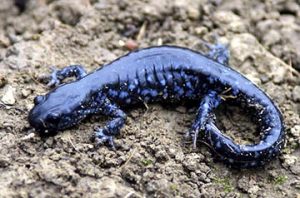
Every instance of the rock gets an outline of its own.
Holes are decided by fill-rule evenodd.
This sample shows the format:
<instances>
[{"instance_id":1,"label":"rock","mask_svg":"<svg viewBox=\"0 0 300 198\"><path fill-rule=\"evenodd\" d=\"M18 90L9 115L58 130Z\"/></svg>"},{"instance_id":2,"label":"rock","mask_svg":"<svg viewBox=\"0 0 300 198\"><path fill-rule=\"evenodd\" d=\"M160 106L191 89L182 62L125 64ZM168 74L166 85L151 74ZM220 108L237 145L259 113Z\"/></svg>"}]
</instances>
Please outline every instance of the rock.
<instances>
[{"instance_id":1,"label":"rock","mask_svg":"<svg viewBox=\"0 0 300 198\"><path fill-rule=\"evenodd\" d=\"M189 7L187 11L188 17L193 20L195 20L199 19L200 15L200 10L194 7Z\"/></svg>"},{"instance_id":2,"label":"rock","mask_svg":"<svg viewBox=\"0 0 300 198\"><path fill-rule=\"evenodd\" d=\"M281 37L281 36L279 32L275 30L271 30L266 34L264 35L263 39L263 43L267 46L273 45L274 44L280 41Z\"/></svg>"},{"instance_id":3,"label":"rock","mask_svg":"<svg viewBox=\"0 0 300 198\"><path fill-rule=\"evenodd\" d=\"M300 174L300 168L299 163L295 163L297 164L291 166L290 169L293 174L298 175Z\"/></svg>"},{"instance_id":4,"label":"rock","mask_svg":"<svg viewBox=\"0 0 300 198\"><path fill-rule=\"evenodd\" d=\"M33 42L30 41L26 42L21 42L13 45L8 48L6 55L3 60L0 64L0 68L3 66L7 68L8 67L13 70L22 69L26 67L31 66L40 65L41 63L41 57L45 56L46 53L47 55L47 48L43 47L43 46L36 42Z\"/></svg>"},{"instance_id":5,"label":"rock","mask_svg":"<svg viewBox=\"0 0 300 198\"><path fill-rule=\"evenodd\" d=\"M1 99L2 102L7 105L11 105L15 104L16 101L15 98L14 94L15 90L12 86L9 85L5 87L4 93Z\"/></svg>"},{"instance_id":6,"label":"rock","mask_svg":"<svg viewBox=\"0 0 300 198\"><path fill-rule=\"evenodd\" d=\"M202 156L195 153L189 153L191 154L187 154L183 162L183 166L188 170L191 171L195 171L199 169L200 164L201 160L203 160Z\"/></svg>"},{"instance_id":7,"label":"rock","mask_svg":"<svg viewBox=\"0 0 300 198\"><path fill-rule=\"evenodd\" d=\"M9 158L8 157L4 155L0 155L0 168L4 168L8 167L11 163Z\"/></svg>"},{"instance_id":8,"label":"rock","mask_svg":"<svg viewBox=\"0 0 300 198\"><path fill-rule=\"evenodd\" d=\"M95 180L87 179L87 177L82 177L77 186L85 192L87 192L88 193L84 195L87 197L101 197L105 198L122 197L141 197L135 190L122 183L118 182L117 178L112 178L104 176L103 178Z\"/></svg>"},{"instance_id":9,"label":"rock","mask_svg":"<svg viewBox=\"0 0 300 198\"><path fill-rule=\"evenodd\" d=\"M31 90L27 89L23 89L22 88L21 93L24 98L26 98L31 94Z\"/></svg>"},{"instance_id":10,"label":"rock","mask_svg":"<svg viewBox=\"0 0 300 198\"><path fill-rule=\"evenodd\" d=\"M142 10L142 12L144 15L156 18L158 18L160 13L158 12L159 8L158 10L155 6L151 5L145 5Z\"/></svg>"},{"instance_id":11,"label":"rock","mask_svg":"<svg viewBox=\"0 0 300 198\"><path fill-rule=\"evenodd\" d=\"M155 157L156 157L158 161L162 163L168 161L169 157L166 151L162 149L160 150L159 151L155 153Z\"/></svg>"},{"instance_id":12,"label":"rock","mask_svg":"<svg viewBox=\"0 0 300 198\"><path fill-rule=\"evenodd\" d=\"M292 97L295 102L300 102L300 86L295 86L292 92Z\"/></svg>"},{"instance_id":13,"label":"rock","mask_svg":"<svg viewBox=\"0 0 300 198\"><path fill-rule=\"evenodd\" d=\"M259 54L262 52L261 51L258 46L258 43L256 39L253 35L249 34L242 34L240 35L234 36L230 43L230 53L232 54L232 58L237 65L241 65L246 59L255 55L255 54Z\"/></svg>"},{"instance_id":14,"label":"rock","mask_svg":"<svg viewBox=\"0 0 300 198\"><path fill-rule=\"evenodd\" d=\"M4 36L6 35L0 34L0 46L4 47L8 47L10 44L10 40L6 37Z\"/></svg>"},{"instance_id":15,"label":"rock","mask_svg":"<svg viewBox=\"0 0 300 198\"><path fill-rule=\"evenodd\" d=\"M274 83L279 84L283 82L286 79L287 75L286 77L287 71L287 67L279 67L274 65L274 67L278 67L276 68L278 69L274 70L276 72L273 72L274 77L273 80ZM273 63L271 62L270 61L270 66L272 66L271 64Z\"/></svg>"},{"instance_id":16,"label":"rock","mask_svg":"<svg viewBox=\"0 0 300 198\"><path fill-rule=\"evenodd\" d=\"M90 6L88 2L90 1L80 0L71 1L65 0L61 0L54 3L54 11L59 19L64 23L74 26L75 25L79 22L82 15L89 9L86 9Z\"/></svg>"},{"instance_id":17,"label":"rock","mask_svg":"<svg viewBox=\"0 0 300 198\"><path fill-rule=\"evenodd\" d=\"M259 186L255 185L254 185L250 187L248 191L250 194L258 194L256 193L260 190Z\"/></svg>"},{"instance_id":18,"label":"rock","mask_svg":"<svg viewBox=\"0 0 300 198\"><path fill-rule=\"evenodd\" d=\"M158 195L157 197L165 197L163 196L172 193L169 191L173 188L170 188L170 182L166 179L162 178L164 179L153 180L146 184L146 191L150 193L154 193Z\"/></svg>"},{"instance_id":19,"label":"rock","mask_svg":"<svg viewBox=\"0 0 300 198\"><path fill-rule=\"evenodd\" d=\"M254 72L254 77L259 78L259 75L257 75L257 72L261 74L266 75L267 78L272 79L274 83L279 84L283 83L291 74L288 69L289 66L287 65L281 60L273 55L264 48L257 40L253 35L247 33L243 34L239 34L232 36L230 44L230 51L232 55L231 62L235 65L242 65L246 63L245 61L249 58L253 61L253 66L256 66L257 71Z\"/></svg>"},{"instance_id":20,"label":"rock","mask_svg":"<svg viewBox=\"0 0 300 198\"><path fill-rule=\"evenodd\" d=\"M117 190L117 186L114 180L109 178L104 178L104 180L103 178L100 186L100 191L104 194L102 195L106 195L108 197L114 197Z\"/></svg>"},{"instance_id":21,"label":"rock","mask_svg":"<svg viewBox=\"0 0 300 198\"><path fill-rule=\"evenodd\" d=\"M296 125L292 127L291 130L291 134L296 137L299 137L300 135L300 125Z\"/></svg>"},{"instance_id":22,"label":"rock","mask_svg":"<svg viewBox=\"0 0 300 198\"><path fill-rule=\"evenodd\" d=\"M176 161L181 162L183 161L184 157L184 156L183 152L180 152L180 151L176 154L175 159Z\"/></svg>"},{"instance_id":23,"label":"rock","mask_svg":"<svg viewBox=\"0 0 300 198\"><path fill-rule=\"evenodd\" d=\"M4 75L5 74L0 74L0 88L4 87L6 85L7 81Z\"/></svg>"},{"instance_id":24,"label":"rock","mask_svg":"<svg viewBox=\"0 0 300 198\"><path fill-rule=\"evenodd\" d=\"M202 26L198 27L195 28L195 33L199 36L203 37L203 35L207 34L208 30L206 27Z\"/></svg>"},{"instance_id":25,"label":"rock","mask_svg":"<svg viewBox=\"0 0 300 198\"><path fill-rule=\"evenodd\" d=\"M236 15L232 12L228 11L219 11L215 13L213 17L215 23L216 23L220 26L229 31L239 33L246 32L246 28L247 29L245 24L241 19L240 17Z\"/></svg>"},{"instance_id":26,"label":"rock","mask_svg":"<svg viewBox=\"0 0 300 198\"><path fill-rule=\"evenodd\" d=\"M132 184L135 184L140 182L141 178L141 176L137 174L137 172L136 167L126 167L122 169L122 174L121 172L123 179L124 179L128 182Z\"/></svg>"},{"instance_id":27,"label":"rock","mask_svg":"<svg viewBox=\"0 0 300 198\"><path fill-rule=\"evenodd\" d=\"M283 155L283 162L284 160L283 165L284 167L288 167L294 165L297 161L299 159L295 156L289 155Z\"/></svg>"},{"instance_id":28,"label":"rock","mask_svg":"<svg viewBox=\"0 0 300 198\"><path fill-rule=\"evenodd\" d=\"M248 193L252 195L254 195L260 190L259 186L255 185L255 181L245 176L241 177L238 181L238 188L242 191Z\"/></svg>"}]
</instances>

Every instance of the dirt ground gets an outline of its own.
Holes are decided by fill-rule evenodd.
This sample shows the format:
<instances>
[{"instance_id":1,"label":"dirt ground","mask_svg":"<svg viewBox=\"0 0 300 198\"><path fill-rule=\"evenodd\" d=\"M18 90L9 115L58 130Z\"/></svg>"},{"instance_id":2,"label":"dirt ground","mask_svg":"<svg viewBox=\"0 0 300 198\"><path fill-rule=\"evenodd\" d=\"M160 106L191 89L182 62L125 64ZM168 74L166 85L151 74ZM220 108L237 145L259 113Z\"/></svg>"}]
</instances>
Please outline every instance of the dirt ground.
<instances>
[{"instance_id":1,"label":"dirt ground","mask_svg":"<svg viewBox=\"0 0 300 198\"><path fill-rule=\"evenodd\" d=\"M300 5L298 0L129 0L29 0L26 11L21 13L13 4L13 0L1 0L0 9L0 191L0 197L180 197L300 197L300 117ZM118 151L112 151L105 147L95 148L90 138L95 127L103 125L108 118L95 116L76 127L64 131L53 137L42 138L28 125L27 116L33 105L33 99L36 95L48 93L45 77L50 73L50 67L55 66L59 68L75 63L84 65L88 71L92 71L102 65L128 52L133 46L131 40L137 43L139 48L156 45L167 44L184 46L197 50L204 50L203 41L214 43L217 37L218 42L227 43L231 53L230 65L246 76L266 91L279 107L283 114L286 126L287 143L282 155L264 167L253 170L235 170L215 161L210 151L201 142L196 150L192 149L191 143L185 141L183 137L195 116L195 107L150 105L148 109L142 107L128 110L128 119L125 127L116 139ZM238 142L243 143L257 141L258 137L254 125L242 111L234 108L224 108L217 111L219 126Z\"/></svg>"}]
</instances>

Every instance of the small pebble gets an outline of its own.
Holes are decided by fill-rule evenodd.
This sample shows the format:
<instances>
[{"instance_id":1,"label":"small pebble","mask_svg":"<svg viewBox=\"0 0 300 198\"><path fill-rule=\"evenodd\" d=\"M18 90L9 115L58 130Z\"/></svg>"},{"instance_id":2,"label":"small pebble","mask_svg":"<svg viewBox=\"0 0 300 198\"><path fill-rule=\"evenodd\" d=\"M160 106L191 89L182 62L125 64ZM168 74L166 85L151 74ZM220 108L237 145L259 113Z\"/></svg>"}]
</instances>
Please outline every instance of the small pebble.
<instances>
[{"instance_id":1,"label":"small pebble","mask_svg":"<svg viewBox=\"0 0 300 198\"><path fill-rule=\"evenodd\" d=\"M268 33L267 32L263 38L263 43L268 46L273 45L279 42L281 38L281 36L278 31L272 30L271 29Z\"/></svg>"},{"instance_id":2,"label":"small pebble","mask_svg":"<svg viewBox=\"0 0 300 198\"><path fill-rule=\"evenodd\" d=\"M125 42L123 40L119 40L118 43L121 47L124 47L125 46Z\"/></svg>"},{"instance_id":3,"label":"small pebble","mask_svg":"<svg viewBox=\"0 0 300 198\"><path fill-rule=\"evenodd\" d=\"M102 179L101 183L100 192L101 192L106 195L108 195L112 197L114 197L117 190L117 186L114 180L109 178L105 178L103 179Z\"/></svg>"},{"instance_id":4,"label":"small pebble","mask_svg":"<svg viewBox=\"0 0 300 198\"><path fill-rule=\"evenodd\" d=\"M127 49L132 51L133 50L138 48L138 44L134 41L132 40L128 40L127 42L126 40L125 46Z\"/></svg>"},{"instance_id":5,"label":"small pebble","mask_svg":"<svg viewBox=\"0 0 300 198\"><path fill-rule=\"evenodd\" d=\"M2 34L0 34L0 46L7 47L10 45L10 40Z\"/></svg>"},{"instance_id":6,"label":"small pebble","mask_svg":"<svg viewBox=\"0 0 300 198\"><path fill-rule=\"evenodd\" d=\"M200 15L199 9L193 7L189 7L191 8L188 8L188 13L187 13L189 18L193 20L195 20L199 19Z\"/></svg>"},{"instance_id":7,"label":"small pebble","mask_svg":"<svg viewBox=\"0 0 300 198\"><path fill-rule=\"evenodd\" d=\"M300 125L296 125L292 127L291 130L291 134L296 137L299 137L300 135Z\"/></svg>"},{"instance_id":8,"label":"small pebble","mask_svg":"<svg viewBox=\"0 0 300 198\"><path fill-rule=\"evenodd\" d=\"M253 195L257 194L257 193L260 189L258 185L255 185L251 186L248 190L249 194L253 194L251 195L255 194Z\"/></svg>"},{"instance_id":9,"label":"small pebble","mask_svg":"<svg viewBox=\"0 0 300 198\"><path fill-rule=\"evenodd\" d=\"M183 114L187 112L187 111L186 107L182 106L178 106L176 109L176 111Z\"/></svg>"},{"instance_id":10,"label":"small pebble","mask_svg":"<svg viewBox=\"0 0 300 198\"><path fill-rule=\"evenodd\" d=\"M9 85L5 88L4 93L1 99L2 102L7 105L11 105L15 104L16 101L14 95L15 89L11 86Z\"/></svg>"},{"instance_id":11,"label":"small pebble","mask_svg":"<svg viewBox=\"0 0 300 198\"><path fill-rule=\"evenodd\" d=\"M25 98L26 98L31 94L31 90L26 89L22 89L21 92L22 96Z\"/></svg>"},{"instance_id":12,"label":"small pebble","mask_svg":"<svg viewBox=\"0 0 300 198\"><path fill-rule=\"evenodd\" d=\"M292 96L294 101L296 102L300 102L300 86L295 86L292 92Z\"/></svg>"},{"instance_id":13,"label":"small pebble","mask_svg":"<svg viewBox=\"0 0 300 198\"><path fill-rule=\"evenodd\" d=\"M6 85L7 81L3 74L0 74L0 88L4 87Z\"/></svg>"},{"instance_id":14,"label":"small pebble","mask_svg":"<svg viewBox=\"0 0 300 198\"><path fill-rule=\"evenodd\" d=\"M296 156L288 155L284 155L282 156L284 163L283 161L283 166L288 167L288 166L292 166L292 165L296 164L296 163L298 159Z\"/></svg>"},{"instance_id":15,"label":"small pebble","mask_svg":"<svg viewBox=\"0 0 300 198\"><path fill-rule=\"evenodd\" d=\"M207 34L208 30L206 27L202 26L198 27L195 28L195 32L198 36L202 36L206 34Z\"/></svg>"},{"instance_id":16,"label":"small pebble","mask_svg":"<svg viewBox=\"0 0 300 198\"><path fill-rule=\"evenodd\" d=\"M28 103L30 104L26 104L26 109L29 110L33 108L34 106L34 104L32 103Z\"/></svg>"}]
</instances>

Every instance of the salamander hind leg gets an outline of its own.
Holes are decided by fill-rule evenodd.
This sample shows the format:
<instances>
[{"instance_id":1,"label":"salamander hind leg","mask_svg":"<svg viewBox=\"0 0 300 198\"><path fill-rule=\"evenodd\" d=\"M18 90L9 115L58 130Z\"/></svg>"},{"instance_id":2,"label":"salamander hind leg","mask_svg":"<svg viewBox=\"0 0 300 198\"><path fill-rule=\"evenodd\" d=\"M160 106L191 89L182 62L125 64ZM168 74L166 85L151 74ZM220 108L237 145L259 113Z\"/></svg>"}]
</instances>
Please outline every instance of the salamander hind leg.
<instances>
[{"instance_id":1,"label":"salamander hind leg","mask_svg":"<svg viewBox=\"0 0 300 198\"><path fill-rule=\"evenodd\" d=\"M192 137L193 143L193 147L196 148L196 144L198 136L200 131L205 129L205 126L209 119L211 119L212 115L212 110L214 109L220 104L221 100L221 99L215 91L209 91L204 97L201 102L197 113L196 118L192 126L187 135L188 137Z\"/></svg>"},{"instance_id":2,"label":"salamander hind leg","mask_svg":"<svg viewBox=\"0 0 300 198\"><path fill-rule=\"evenodd\" d=\"M82 78L83 77L87 74L84 68L80 65L71 65L59 70L52 68L52 70L53 70L50 76L50 82L47 84L49 87L54 86L58 86L61 82L62 81L66 78L75 76L77 80Z\"/></svg>"},{"instance_id":3,"label":"salamander hind leg","mask_svg":"<svg viewBox=\"0 0 300 198\"><path fill-rule=\"evenodd\" d=\"M126 115L117 105L112 103L109 99L103 97L99 97L97 102L101 103L100 112L101 113L110 117L113 119L106 123L106 125L102 128L98 128L95 133L95 140L98 145L101 145L106 143L110 144L108 145L114 149L115 149L115 147L113 139L117 134L119 134L120 130L124 124L126 119Z\"/></svg>"},{"instance_id":4,"label":"salamander hind leg","mask_svg":"<svg viewBox=\"0 0 300 198\"><path fill-rule=\"evenodd\" d=\"M222 43L218 43L213 45L209 44L206 44L206 45L210 50L207 56L224 65L228 66L230 54L228 49L227 45L221 44Z\"/></svg>"}]
</instances>

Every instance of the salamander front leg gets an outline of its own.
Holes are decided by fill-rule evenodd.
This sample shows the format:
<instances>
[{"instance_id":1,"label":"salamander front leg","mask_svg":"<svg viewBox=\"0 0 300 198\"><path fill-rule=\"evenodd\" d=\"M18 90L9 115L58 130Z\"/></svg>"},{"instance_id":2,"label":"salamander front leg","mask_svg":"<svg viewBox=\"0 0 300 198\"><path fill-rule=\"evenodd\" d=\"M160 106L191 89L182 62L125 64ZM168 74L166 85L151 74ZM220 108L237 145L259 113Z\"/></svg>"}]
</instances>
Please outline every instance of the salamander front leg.
<instances>
[{"instance_id":1,"label":"salamander front leg","mask_svg":"<svg viewBox=\"0 0 300 198\"><path fill-rule=\"evenodd\" d=\"M222 64L226 66L228 66L230 54L228 48L228 46L220 43L214 44L210 44L206 43L205 45L210 49L209 54L208 52L207 56Z\"/></svg>"},{"instance_id":2,"label":"salamander front leg","mask_svg":"<svg viewBox=\"0 0 300 198\"><path fill-rule=\"evenodd\" d=\"M124 124L126 119L126 114L116 105L112 103L106 98L104 101L103 105L101 106L101 110L100 112L105 115L112 117L113 119L106 124L103 128L98 128L96 132L95 133L95 140L99 146L100 145L106 143L108 143L114 150L115 148L113 138L115 135L119 134L121 128Z\"/></svg>"},{"instance_id":3,"label":"salamander front leg","mask_svg":"<svg viewBox=\"0 0 300 198\"><path fill-rule=\"evenodd\" d=\"M200 130L204 130L205 128L205 126L209 119L211 119L212 114L211 113L213 109L217 107L220 103L221 101L221 99L215 91L209 91L205 97L202 100L198 109L198 110L195 121L193 123L191 128L187 134L188 137L192 137L193 143L193 147L196 148L196 144L199 133Z\"/></svg>"},{"instance_id":4,"label":"salamander front leg","mask_svg":"<svg viewBox=\"0 0 300 198\"><path fill-rule=\"evenodd\" d=\"M59 70L58 70L54 68L52 69L53 71L50 76L50 81L47 85L50 87L52 86L56 86L60 84L62 80L63 80L68 77L72 77L75 76L77 80L83 77L87 74L84 68L80 65L71 65Z\"/></svg>"}]
</instances>

